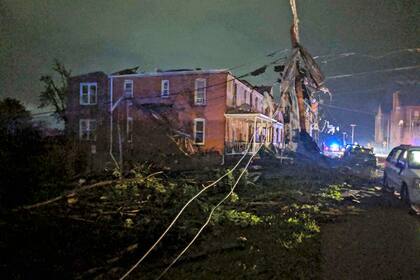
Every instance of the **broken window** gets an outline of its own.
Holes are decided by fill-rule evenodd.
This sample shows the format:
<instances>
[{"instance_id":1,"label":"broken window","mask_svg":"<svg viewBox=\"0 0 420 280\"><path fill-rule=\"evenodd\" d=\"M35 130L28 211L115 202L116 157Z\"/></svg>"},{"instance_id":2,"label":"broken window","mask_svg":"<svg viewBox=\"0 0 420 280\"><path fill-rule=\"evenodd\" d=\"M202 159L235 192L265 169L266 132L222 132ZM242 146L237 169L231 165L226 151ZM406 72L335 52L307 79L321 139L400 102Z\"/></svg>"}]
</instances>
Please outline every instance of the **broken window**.
<instances>
[{"instance_id":1,"label":"broken window","mask_svg":"<svg viewBox=\"0 0 420 280\"><path fill-rule=\"evenodd\" d=\"M205 105L206 103L206 79L196 79L195 82L195 96L194 101L195 99L195 105Z\"/></svg>"},{"instance_id":2,"label":"broken window","mask_svg":"<svg viewBox=\"0 0 420 280\"><path fill-rule=\"evenodd\" d=\"M95 105L97 102L97 83L80 83L80 105Z\"/></svg>"},{"instance_id":3,"label":"broken window","mask_svg":"<svg viewBox=\"0 0 420 280\"><path fill-rule=\"evenodd\" d=\"M169 90L169 80L162 80L161 85L161 96L164 97L168 97L170 93Z\"/></svg>"},{"instance_id":4,"label":"broken window","mask_svg":"<svg viewBox=\"0 0 420 280\"><path fill-rule=\"evenodd\" d=\"M203 119L195 119L194 122L194 140L195 144L198 144L203 145L205 141L205 120Z\"/></svg>"},{"instance_id":5,"label":"broken window","mask_svg":"<svg viewBox=\"0 0 420 280\"><path fill-rule=\"evenodd\" d=\"M85 140L96 141L96 120L92 119L80 119L79 126L79 135L81 140Z\"/></svg>"}]
</instances>

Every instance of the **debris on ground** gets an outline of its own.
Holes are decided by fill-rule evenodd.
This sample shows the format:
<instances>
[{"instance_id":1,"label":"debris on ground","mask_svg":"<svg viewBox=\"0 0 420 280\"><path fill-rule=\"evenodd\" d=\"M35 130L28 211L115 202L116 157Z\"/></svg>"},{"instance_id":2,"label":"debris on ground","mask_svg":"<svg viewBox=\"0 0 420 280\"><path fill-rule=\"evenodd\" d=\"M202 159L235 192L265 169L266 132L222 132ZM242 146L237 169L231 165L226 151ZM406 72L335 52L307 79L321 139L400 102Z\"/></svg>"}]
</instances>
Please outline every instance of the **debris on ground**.
<instances>
[{"instance_id":1,"label":"debris on ground","mask_svg":"<svg viewBox=\"0 0 420 280\"><path fill-rule=\"evenodd\" d=\"M168 273L169 279L185 279L193 277L208 279L221 277L236 279L239 274L242 278L259 279L321 278L321 235L323 227L343 221L347 217L364 215L373 201L382 199L383 192L379 188L379 178L368 174L359 174L338 165L319 166L307 161L283 162L279 159L267 157L263 160L257 160L242 179L237 189L227 202L215 212L210 224L192 247ZM107 279L121 277L127 270L149 247L163 231L186 201L206 185L226 172L222 167L204 170L199 169L180 173L153 169L151 165L141 165L129 172L122 178L118 176L109 180L92 182L88 180L74 190L52 199L4 213L0 222L0 247L9 257L0 269L25 279L21 271L31 271L30 277L40 276L58 278L68 274L70 278L85 279ZM202 225L210 210L231 188L241 168L202 195L187 210L147 261L134 272L133 277L140 279L154 278L190 240ZM22 259L27 269L21 270ZM53 264L45 268L46 263Z\"/></svg>"}]
</instances>

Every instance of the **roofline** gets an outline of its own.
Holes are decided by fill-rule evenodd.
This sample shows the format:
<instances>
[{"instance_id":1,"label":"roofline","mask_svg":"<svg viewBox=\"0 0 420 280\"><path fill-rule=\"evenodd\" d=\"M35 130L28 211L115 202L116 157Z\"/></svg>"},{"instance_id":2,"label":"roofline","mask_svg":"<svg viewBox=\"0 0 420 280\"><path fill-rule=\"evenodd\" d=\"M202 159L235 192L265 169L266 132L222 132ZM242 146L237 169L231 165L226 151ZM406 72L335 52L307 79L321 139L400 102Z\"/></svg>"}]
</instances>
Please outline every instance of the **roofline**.
<instances>
[{"instance_id":1,"label":"roofline","mask_svg":"<svg viewBox=\"0 0 420 280\"><path fill-rule=\"evenodd\" d=\"M113 74L108 75L109 78L128 77L143 77L164 76L184 75L191 74L214 74L225 73L229 73L231 72L227 69L214 69L210 70L200 70L180 71L172 71L164 72L166 71L158 72L149 72L132 74L118 75L111 75Z\"/></svg>"},{"instance_id":2,"label":"roofline","mask_svg":"<svg viewBox=\"0 0 420 280\"><path fill-rule=\"evenodd\" d=\"M261 97L265 97L263 96L265 95L256 89L257 86L252 85L249 81L248 83L253 87L251 87L245 83L239 78L234 75L229 71L228 72L233 78L235 80L250 90L252 91L250 92L255 92L259 94Z\"/></svg>"},{"instance_id":3,"label":"roofline","mask_svg":"<svg viewBox=\"0 0 420 280\"><path fill-rule=\"evenodd\" d=\"M224 113L225 117L228 118L234 117L239 118L256 117L279 124L284 125L281 122L264 114L260 113Z\"/></svg>"}]
</instances>

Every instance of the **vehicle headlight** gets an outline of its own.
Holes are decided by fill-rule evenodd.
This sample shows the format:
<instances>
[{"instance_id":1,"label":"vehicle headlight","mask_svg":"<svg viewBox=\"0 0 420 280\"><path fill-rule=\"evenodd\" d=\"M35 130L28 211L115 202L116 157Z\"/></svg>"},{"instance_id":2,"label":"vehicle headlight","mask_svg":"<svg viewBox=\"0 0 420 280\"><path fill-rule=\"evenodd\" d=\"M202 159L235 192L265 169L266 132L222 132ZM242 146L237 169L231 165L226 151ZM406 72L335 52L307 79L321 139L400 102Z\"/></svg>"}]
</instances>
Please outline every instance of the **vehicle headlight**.
<instances>
[{"instance_id":1,"label":"vehicle headlight","mask_svg":"<svg viewBox=\"0 0 420 280\"><path fill-rule=\"evenodd\" d=\"M420 178L414 180L414 184L415 188L420 189Z\"/></svg>"}]
</instances>

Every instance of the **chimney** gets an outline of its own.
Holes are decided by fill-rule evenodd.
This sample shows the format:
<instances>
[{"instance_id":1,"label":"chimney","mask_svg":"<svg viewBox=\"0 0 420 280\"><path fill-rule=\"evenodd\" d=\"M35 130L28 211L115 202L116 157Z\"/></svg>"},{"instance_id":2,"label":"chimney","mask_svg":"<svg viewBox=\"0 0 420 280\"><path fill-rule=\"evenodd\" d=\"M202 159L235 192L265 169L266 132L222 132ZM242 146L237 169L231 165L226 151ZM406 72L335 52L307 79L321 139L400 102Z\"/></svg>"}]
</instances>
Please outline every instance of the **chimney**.
<instances>
[{"instance_id":1,"label":"chimney","mask_svg":"<svg viewBox=\"0 0 420 280\"><path fill-rule=\"evenodd\" d=\"M397 91L393 93L393 111L399 110L400 108L400 101L399 96L400 92L398 91Z\"/></svg>"}]
</instances>

